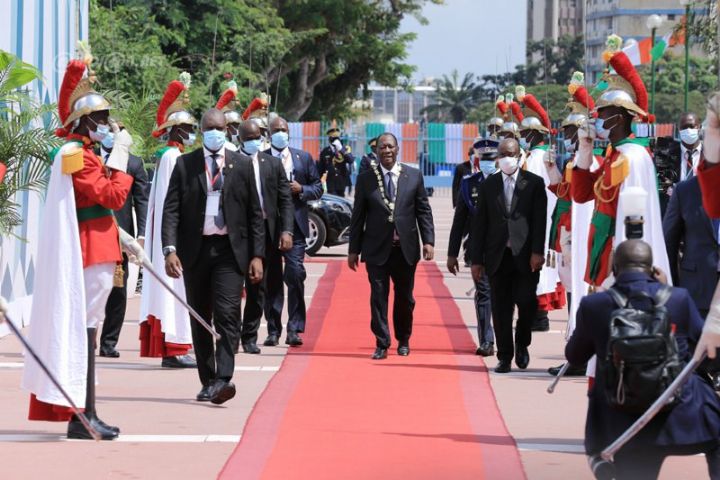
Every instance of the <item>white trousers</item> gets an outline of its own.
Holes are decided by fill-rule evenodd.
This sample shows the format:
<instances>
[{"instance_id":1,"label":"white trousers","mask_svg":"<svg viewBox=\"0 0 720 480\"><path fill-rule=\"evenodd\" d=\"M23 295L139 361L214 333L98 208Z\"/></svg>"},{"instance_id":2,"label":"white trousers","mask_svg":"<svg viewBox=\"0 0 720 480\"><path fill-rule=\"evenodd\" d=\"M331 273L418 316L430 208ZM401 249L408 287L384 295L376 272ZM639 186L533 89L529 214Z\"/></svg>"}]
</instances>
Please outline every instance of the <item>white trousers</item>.
<instances>
[{"instance_id":1,"label":"white trousers","mask_svg":"<svg viewBox=\"0 0 720 480\"><path fill-rule=\"evenodd\" d=\"M83 270L84 283L86 299L87 328L97 328L100 321L104 319L106 303L113 286L113 279L116 263L112 262L107 262L89 266Z\"/></svg>"}]
</instances>

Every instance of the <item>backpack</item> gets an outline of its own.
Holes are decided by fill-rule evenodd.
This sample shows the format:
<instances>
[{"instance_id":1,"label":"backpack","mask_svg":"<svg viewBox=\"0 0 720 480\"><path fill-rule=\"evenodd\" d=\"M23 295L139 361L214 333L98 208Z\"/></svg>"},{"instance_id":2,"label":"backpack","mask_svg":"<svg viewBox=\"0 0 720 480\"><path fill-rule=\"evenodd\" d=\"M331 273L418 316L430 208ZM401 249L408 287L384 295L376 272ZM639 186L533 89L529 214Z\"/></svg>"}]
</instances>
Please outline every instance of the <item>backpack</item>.
<instances>
[{"instance_id":1,"label":"backpack","mask_svg":"<svg viewBox=\"0 0 720 480\"><path fill-rule=\"evenodd\" d=\"M609 338L604 366L606 375L605 396L610 406L618 410L631 413L642 413L654 402L679 374L683 366L679 356L678 348L669 314L665 305L672 293L672 288L664 284L653 298L645 292L633 292L628 298L613 287L607 291L618 306L611 314ZM652 302L650 311L634 308L631 301L639 297ZM664 407L669 409L677 400L677 396Z\"/></svg>"}]
</instances>

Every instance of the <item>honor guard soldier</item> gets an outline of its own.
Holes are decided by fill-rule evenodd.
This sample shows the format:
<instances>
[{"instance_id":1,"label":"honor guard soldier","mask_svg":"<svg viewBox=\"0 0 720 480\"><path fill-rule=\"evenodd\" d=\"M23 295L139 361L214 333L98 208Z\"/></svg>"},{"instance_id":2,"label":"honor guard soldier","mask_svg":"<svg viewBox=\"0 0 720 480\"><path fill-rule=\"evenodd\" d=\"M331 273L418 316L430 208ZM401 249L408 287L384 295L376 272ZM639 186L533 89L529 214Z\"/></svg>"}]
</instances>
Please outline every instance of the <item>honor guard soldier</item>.
<instances>
[{"instance_id":1,"label":"honor guard soldier","mask_svg":"<svg viewBox=\"0 0 720 480\"><path fill-rule=\"evenodd\" d=\"M237 96L237 85L234 80L229 81L226 89L221 96L216 104L216 108L223 112L226 120L226 135L227 139L225 148L236 152L240 144L239 127L243 120L240 114L237 110L238 105Z\"/></svg>"},{"instance_id":2,"label":"honor guard soldier","mask_svg":"<svg viewBox=\"0 0 720 480\"><path fill-rule=\"evenodd\" d=\"M351 171L351 166L355 162L350 147L342 144L340 137L342 132L336 127L332 127L326 133L328 137L329 145L323 149L320 155L319 168L319 172L321 176L325 175L327 193L339 196L344 197Z\"/></svg>"}]
</instances>

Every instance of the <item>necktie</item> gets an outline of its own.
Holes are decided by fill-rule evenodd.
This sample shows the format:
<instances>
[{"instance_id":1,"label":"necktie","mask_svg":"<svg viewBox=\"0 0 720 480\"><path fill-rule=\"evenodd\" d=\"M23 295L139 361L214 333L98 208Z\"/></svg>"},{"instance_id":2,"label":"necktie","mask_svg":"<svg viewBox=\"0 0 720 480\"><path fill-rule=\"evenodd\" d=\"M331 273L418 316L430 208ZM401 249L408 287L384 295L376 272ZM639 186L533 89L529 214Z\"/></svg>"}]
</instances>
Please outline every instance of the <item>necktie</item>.
<instances>
[{"instance_id":1,"label":"necktie","mask_svg":"<svg viewBox=\"0 0 720 480\"><path fill-rule=\"evenodd\" d=\"M388 171L387 176L387 185L386 192L388 199L392 202L394 202L395 198L395 186L393 180L393 173Z\"/></svg>"},{"instance_id":2,"label":"necktie","mask_svg":"<svg viewBox=\"0 0 720 480\"><path fill-rule=\"evenodd\" d=\"M211 154L212 161L211 164L211 175L212 183L211 187L212 191L221 191L223 184L223 176L220 172L219 165L217 161L218 154ZM225 225L223 211L222 192L220 195L218 213L214 218L214 224L218 229L222 229Z\"/></svg>"},{"instance_id":3,"label":"necktie","mask_svg":"<svg viewBox=\"0 0 720 480\"><path fill-rule=\"evenodd\" d=\"M504 193L505 195L505 203L507 212L509 213L511 208L512 200L514 192L514 181L515 183L514 177L510 176L506 177Z\"/></svg>"},{"instance_id":4,"label":"necktie","mask_svg":"<svg viewBox=\"0 0 720 480\"><path fill-rule=\"evenodd\" d=\"M687 150L686 155L686 174L685 178L688 179L692 177L694 173L693 170L693 158L695 150Z\"/></svg>"}]
</instances>

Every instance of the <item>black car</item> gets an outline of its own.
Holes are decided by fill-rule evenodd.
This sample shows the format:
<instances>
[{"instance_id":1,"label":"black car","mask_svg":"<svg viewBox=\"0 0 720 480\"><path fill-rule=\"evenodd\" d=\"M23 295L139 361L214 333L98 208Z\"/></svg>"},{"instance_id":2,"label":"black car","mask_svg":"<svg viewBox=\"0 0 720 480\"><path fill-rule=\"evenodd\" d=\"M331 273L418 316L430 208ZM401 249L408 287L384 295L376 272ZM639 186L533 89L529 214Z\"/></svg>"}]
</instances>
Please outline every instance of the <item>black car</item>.
<instances>
[{"instance_id":1,"label":"black car","mask_svg":"<svg viewBox=\"0 0 720 480\"><path fill-rule=\"evenodd\" d=\"M349 233L352 210L352 203L344 198L329 194L325 194L318 200L307 202L310 208L309 215L309 236L307 240L306 254L315 255L322 246L333 246L349 243Z\"/></svg>"}]
</instances>

